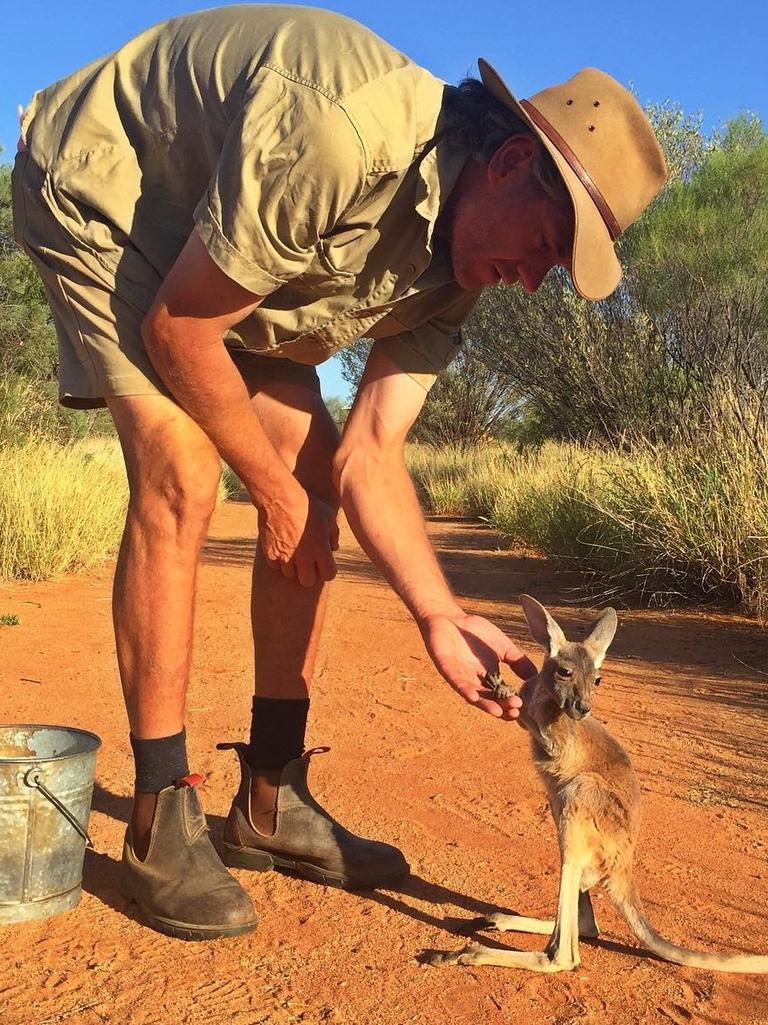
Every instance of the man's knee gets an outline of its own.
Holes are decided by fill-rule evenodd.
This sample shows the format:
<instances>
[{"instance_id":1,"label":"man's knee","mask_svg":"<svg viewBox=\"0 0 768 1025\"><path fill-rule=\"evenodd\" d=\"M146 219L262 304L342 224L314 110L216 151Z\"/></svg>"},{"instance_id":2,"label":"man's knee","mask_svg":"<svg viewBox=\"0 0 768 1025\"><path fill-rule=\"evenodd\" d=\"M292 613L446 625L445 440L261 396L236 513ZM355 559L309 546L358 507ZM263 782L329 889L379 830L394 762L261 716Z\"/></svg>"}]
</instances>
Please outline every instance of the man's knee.
<instances>
[{"instance_id":1,"label":"man's knee","mask_svg":"<svg viewBox=\"0 0 768 1025\"><path fill-rule=\"evenodd\" d=\"M156 502L176 520L195 522L208 520L215 507L221 464L216 453L179 453L177 460L166 465L162 475L148 475L147 480L140 482L137 491L140 500Z\"/></svg>"},{"instance_id":2,"label":"man's knee","mask_svg":"<svg viewBox=\"0 0 768 1025\"><path fill-rule=\"evenodd\" d=\"M155 536L197 541L206 530L216 503L221 464L217 451L205 434L175 406L151 405L147 416L141 408L115 408L110 403L124 452L130 492L129 513ZM166 408L168 416L161 415Z\"/></svg>"},{"instance_id":3,"label":"man's knee","mask_svg":"<svg viewBox=\"0 0 768 1025\"><path fill-rule=\"evenodd\" d=\"M220 473L220 460L206 455L183 453L174 461L169 461L158 474L156 466L147 468L146 475L139 470L132 482L129 511L154 538L189 545L199 545L206 531L215 507Z\"/></svg>"},{"instance_id":4,"label":"man's knee","mask_svg":"<svg viewBox=\"0 0 768 1025\"><path fill-rule=\"evenodd\" d=\"M273 446L306 490L335 508L338 504L338 497L332 481L332 462L339 443L339 431L319 393L307 388L285 383L271 383L253 396L252 402Z\"/></svg>"}]
</instances>

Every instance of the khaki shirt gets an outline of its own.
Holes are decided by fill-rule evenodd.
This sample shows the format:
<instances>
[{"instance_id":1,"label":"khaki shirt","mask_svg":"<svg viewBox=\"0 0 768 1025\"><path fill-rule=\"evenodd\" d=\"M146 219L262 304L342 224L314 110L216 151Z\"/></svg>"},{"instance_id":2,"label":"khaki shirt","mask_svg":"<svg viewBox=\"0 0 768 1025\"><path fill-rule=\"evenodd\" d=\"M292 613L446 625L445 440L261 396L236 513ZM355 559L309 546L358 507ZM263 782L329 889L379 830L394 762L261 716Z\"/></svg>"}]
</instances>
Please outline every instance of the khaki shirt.
<instances>
[{"instance_id":1,"label":"khaki shirt","mask_svg":"<svg viewBox=\"0 0 768 1025\"><path fill-rule=\"evenodd\" d=\"M235 329L241 344L264 353L316 365L361 335L382 338L395 363L427 388L456 353L455 334L480 293L462 290L453 279L448 254L433 250L433 230L440 210L467 157L438 137L444 84L358 24L339 15L300 7L241 5L184 16L151 28L115 52L35 95L22 125L32 158L48 175L47 204L100 272L108 286L145 310L195 226L218 267L249 291L265 297L259 308Z\"/></svg>"}]
</instances>

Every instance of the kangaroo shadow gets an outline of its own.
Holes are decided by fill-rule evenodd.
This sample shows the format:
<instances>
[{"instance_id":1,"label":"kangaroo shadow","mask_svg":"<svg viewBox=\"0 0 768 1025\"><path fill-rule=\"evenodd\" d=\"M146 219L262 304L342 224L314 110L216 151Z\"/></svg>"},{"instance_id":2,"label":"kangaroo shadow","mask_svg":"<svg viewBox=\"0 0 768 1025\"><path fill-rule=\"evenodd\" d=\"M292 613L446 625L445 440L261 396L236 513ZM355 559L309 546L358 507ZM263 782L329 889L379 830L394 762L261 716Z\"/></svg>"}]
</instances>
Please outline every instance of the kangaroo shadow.
<instances>
[{"instance_id":1,"label":"kangaroo shadow","mask_svg":"<svg viewBox=\"0 0 768 1025\"><path fill-rule=\"evenodd\" d=\"M485 918L491 913L500 911L507 914L520 914L521 912L499 906L439 885L416 875L410 875L400 886L368 892L367 898L423 924L443 929L454 936L467 937L483 930ZM636 958L640 957L662 963L667 963L662 958L644 949L599 937L595 939L579 939L581 944ZM448 915L442 918L405 903L399 896L413 898L434 904L452 905L473 914L473 918L462 918ZM494 939L503 934L493 932L494 940L482 939L486 945L503 949L511 949ZM439 952L431 949L422 951L415 959L421 963L426 963L430 954Z\"/></svg>"}]
</instances>

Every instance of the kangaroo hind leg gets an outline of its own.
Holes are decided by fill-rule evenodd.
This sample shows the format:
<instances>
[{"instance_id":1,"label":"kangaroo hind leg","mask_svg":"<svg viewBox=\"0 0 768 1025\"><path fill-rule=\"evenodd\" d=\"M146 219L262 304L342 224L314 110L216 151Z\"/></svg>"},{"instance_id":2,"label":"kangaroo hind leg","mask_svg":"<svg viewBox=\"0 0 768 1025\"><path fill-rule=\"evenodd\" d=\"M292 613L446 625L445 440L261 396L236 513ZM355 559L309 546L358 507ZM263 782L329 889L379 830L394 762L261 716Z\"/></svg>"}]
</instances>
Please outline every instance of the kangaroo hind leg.
<instances>
[{"instance_id":1,"label":"kangaroo hind leg","mask_svg":"<svg viewBox=\"0 0 768 1025\"><path fill-rule=\"evenodd\" d=\"M544 952L526 952L496 949L472 943L459 952L451 953L434 952L427 957L428 962L435 965L489 965L514 968L543 973L552 973L571 969L579 965L578 936L579 883L581 876L581 866L566 862L562 865L557 916L550 940Z\"/></svg>"},{"instance_id":2,"label":"kangaroo hind leg","mask_svg":"<svg viewBox=\"0 0 768 1025\"><path fill-rule=\"evenodd\" d=\"M535 934L551 935L554 929L555 921L551 919L547 920L527 917L515 914L509 914L501 912L493 912L471 923L475 929L481 929L496 930L502 932L512 931L517 932Z\"/></svg>"},{"instance_id":3,"label":"kangaroo hind leg","mask_svg":"<svg viewBox=\"0 0 768 1025\"><path fill-rule=\"evenodd\" d=\"M580 964L579 945L579 900L582 865L565 859L561 866L561 874L557 916L553 932L545 951L546 956L562 970L572 969Z\"/></svg>"},{"instance_id":4,"label":"kangaroo hind leg","mask_svg":"<svg viewBox=\"0 0 768 1025\"><path fill-rule=\"evenodd\" d=\"M470 923L475 930L495 930L501 932L511 931L529 934L538 934L551 936L555 927L555 919L542 919L501 912L493 912ZM578 934L580 938L593 939L599 937L600 931L595 918L589 892L585 890L578 894Z\"/></svg>"}]
</instances>

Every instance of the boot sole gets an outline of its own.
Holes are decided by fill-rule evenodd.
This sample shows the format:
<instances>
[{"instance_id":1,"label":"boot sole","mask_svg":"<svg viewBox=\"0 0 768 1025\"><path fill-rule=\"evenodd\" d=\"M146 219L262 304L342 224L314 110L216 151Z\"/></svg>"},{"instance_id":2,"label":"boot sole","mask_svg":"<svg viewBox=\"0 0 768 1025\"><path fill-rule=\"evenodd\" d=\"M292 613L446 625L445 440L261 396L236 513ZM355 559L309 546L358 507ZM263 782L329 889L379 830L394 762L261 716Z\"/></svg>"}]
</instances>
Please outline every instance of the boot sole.
<instances>
[{"instance_id":1,"label":"boot sole","mask_svg":"<svg viewBox=\"0 0 768 1025\"><path fill-rule=\"evenodd\" d=\"M406 863L399 869L385 876L378 876L374 878L358 879L324 870L311 863L285 858L279 855L251 848L237 847L224 843L221 852L222 861L228 867L263 872L275 870L307 879L314 882L347 890L370 890L382 887L387 887L405 878L410 872L410 866Z\"/></svg>"},{"instance_id":2,"label":"boot sole","mask_svg":"<svg viewBox=\"0 0 768 1025\"><path fill-rule=\"evenodd\" d=\"M201 941L242 935L255 930L258 924L258 917L249 923L233 926L206 926L167 919L153 913L135 896L125 882L121 880L120 891L125 899L137 905L148 926L158 932L171 937L189 941Z\"/></svg>"}]
</instances>

